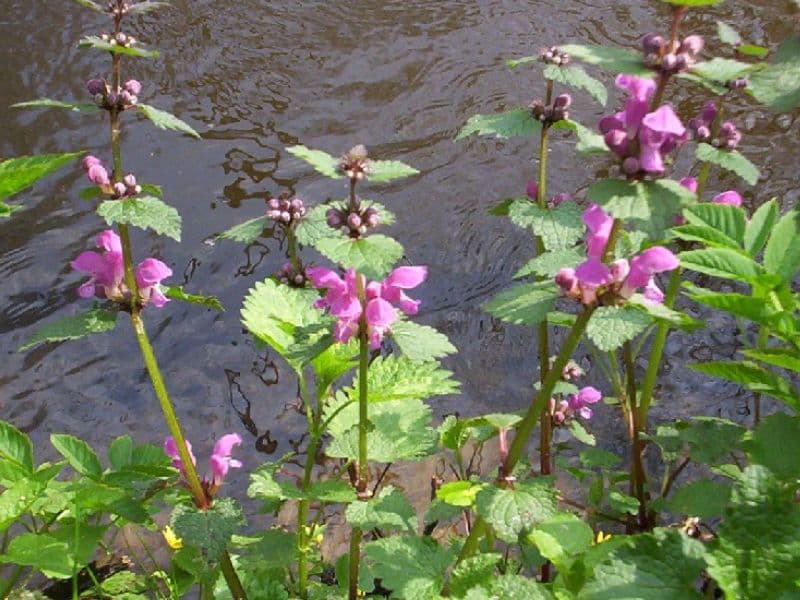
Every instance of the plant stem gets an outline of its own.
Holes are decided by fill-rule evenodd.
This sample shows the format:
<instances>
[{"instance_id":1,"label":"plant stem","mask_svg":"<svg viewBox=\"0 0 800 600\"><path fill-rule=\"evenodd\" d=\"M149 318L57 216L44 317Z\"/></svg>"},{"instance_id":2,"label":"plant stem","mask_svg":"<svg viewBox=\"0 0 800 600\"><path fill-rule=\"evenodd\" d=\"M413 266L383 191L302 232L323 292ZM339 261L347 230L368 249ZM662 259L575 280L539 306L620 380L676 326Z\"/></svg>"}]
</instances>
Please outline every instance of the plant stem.
<instances>
[{"instance_id":1,"label":"plant stem","mask_svg":"<svg viewBox=\"0 0 800 600\"><path fill-rule=\"evenodd\" d=\"M627 396L630 422L629 429L631 445L630 488L631 494L639 500L639 528L643 530L648 529L647 507L647 499L644 489L647 478L646 472L642 460L644 446L640 437L642 421L636 397L637 393L634 366L634 359L630 342L626 342L623 346L623 359L625 364Z\"/></svg>"},{"instance_id":2,"label":"plant stem","mask_svg":"<svg viewBox=\"0 0 800 600\"><path fill-rule=\"evenodd\" d=\"M310 533L307 524L310 507L310 499L304 498L299 501L297 521L298 579L298 594L303 600L307 596L308 574L308 560L307 553ZM307 491L310 485L320 434L317 428L316 421L319 416L314 416L308 395L308 385L303 373L298 372L298 381L302 398L305 405L309 425L310 439L304 469L304 474L301 488L303 492Z\"/></svg>"},{"instance_id":3,"label":"plant stem","mask_svg":"<svg viewBox=\"0 0 800 600\"><path fill-rule=\"evenodd\" d=\"M301 266L297 251L297 239L293 227L286 227L287 245L289 258L295 273L301 273Z\"/></svg>"},{"instance_id":4,"label":"plant stem","mask_svg":"<svg viewBox=\"0 0 800 600\"><path fill-rule=\"evenodd\" d=\"M233 565L227 549L222 555L220 559L220 564L221 570L232 596L233 600L247 600L247 596Z\"/></svg>"},{"instance_id":5,"label":"plant stem","mask_svg":"<svg viewBox=\"0 0 800 600\"><path fill-rule=\"evenodd\" d=\"M362 532L360 528L353 527L351 534L349 557L349 583L348 587L349 591L348 596L349 600L357 600L358 596L359 559L360 553L360 545L362 537Z\"/></svg>"}]
</instances>

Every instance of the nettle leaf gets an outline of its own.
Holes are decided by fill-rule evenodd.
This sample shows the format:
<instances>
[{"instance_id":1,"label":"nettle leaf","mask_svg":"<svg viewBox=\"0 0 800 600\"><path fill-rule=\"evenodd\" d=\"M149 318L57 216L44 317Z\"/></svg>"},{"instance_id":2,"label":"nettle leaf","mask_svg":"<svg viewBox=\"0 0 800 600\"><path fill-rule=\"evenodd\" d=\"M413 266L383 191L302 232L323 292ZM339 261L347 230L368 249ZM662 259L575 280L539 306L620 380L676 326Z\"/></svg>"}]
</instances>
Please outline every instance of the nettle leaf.
<instances>
[{"instance_id":1,"label":"nettle leaf","mask_svg":"<svg viewBox=\"0 0 800 600\"><path fill-rule=\"evenodd\" d=\"M158 58L160 54L157 50L149 50L139 47L127 47L117 44L113 44L109 41L105 41L98 36L86 36L79 41L78 48L93 48L134 57L151 58Z\"/></svg>"},{"instance_id":2,"label":"nettle leaf","mask_svg":"<svg viewBox=\"0 0 800 600\"><path fill-rule=\"evenodd\" d=\"M339 229L333 229L327 223L327 212L332 208L339 205L338 204L323 204L316 206L309 210L298 226L295 232L299 243L309 246L315 246L322 238L333 238L346 239L347 236ZM387 224L385 220L382 218L381 223ZM380 216L384 217L383 211L380 211Z\"/></svg>"},{"instance_id":3,"label":"nettle leaf","mask_svg":"<svg viewBox=\"0 0 800 600\"><path fill-rule=\"evenodd\" d=\"M720 41L726 44L737 46L742 43L742 39L739 33L732 27L721 21L716 21L717 30L717 34Z\"/></svg>"},{"instance_id":4,"label":"nettle leaf","mask_svg":"<svg viewBox=\"0 0 800 600\"><path fill-rule=\"evenodd\" d=\"M769 471L761 465L751 465L745 468L740 481L734 489L732 508L728 510L707 555L707 571L729 598L780 598L785 591L788 598L796 595L796 582L800 576L800 510L794 499L794 494L783 489Z\"/></svg>"},{"instance_id":5,"label":"nettle leaf","mask_svg":"<svg viewBox=\"0 0 800 600\"><path fill-rule=\"evenodd\" d=\"M574 561L578 557L591 546L594 540L594 534L590 526L574 514L561 512L555 514L550 518L540 523L528 534L526 541L535 545L543 556L552 562L561 571L566 572Z\"/></svg>"},{"instance_id":6,"label":"nettle leaf","mask_svg":"<svg viewBox=\"0 0 800 600\"><path fill-rule=\"evenodd\" d=\"M576 121L570 120L562 121L558 123L567 123L569 128L573 130L577 135L578 141L575 147L577 152L584 155L606 153L610 151L604 140L604 137L600 134Z\"/></svg>"},{"instance_id":7,"label":"nettle leaf","mask_svg":"<svg viewBox=\"0 0 800 600\"><path fill-rule=\"evenodd\" d=\"M517 483L513 489L503 489L492 486L480 490L476 497L476 512L493 527L499 538L509 543L516 542L520 534L551 518L556 512L557 503L554 489L550 481L537 480L531 482Z\"/></svg>"},{"instance_id":8,"label":"nettle leaf","mask_svg":"<svg viewBox=\"0 0 800 600\"><path fill-rule=\"evenodd\" d=\"M96 211L99 216L103 217L108 225L121 224L131 225L143 229L150 229L160 235L165 235L177 241L181 241L181 217L177 210L156 197L143 196L118 200L106 200L99 204Z\"/></svg>"},{"instance_id":9,"label":"nettle leaf","mask_svg":"<svg viewBox=\"0 0 800 600\"><path fill-rule=\"evenodd\" d=\"M495 570L503 555L496 553L486 553L466 558L456 565L450 577L448 588L451 595L456 598L462 598L471 589L478 586L488 589L492 584L496 576Z\"/></svg>"},{"instance_id":10,"label":"nettle leaf","mask_svg":"<svg viewBox=\"0 0 800 600\"><path fill-rule=\"evenodd\" d=\"M152 122L157 128L168 130L172 130L187 134L198 139L201 138L200 134L189 125L174 115L170 113L145 104L138 104L137 109L141 114Z\"/></svg>"},{"instance_id":11,"label":"nettle leaf","mask_svg":"<svg viewBox=\"0 0 800 600\"><path fill-rule=\"evenodd\" d=\"M605 106L607 102L607 91L604 85L598 80L588 75L582 67L577 65L556 66L551 64L544 67L543 74L545 78L572 87L582 90L588 94L602 105Z\"/></svg>"},{"instance_id":12,"label":"nettle leaf","mask_svg":"<svg viewBox=\"0 0 800 600\"><path fill-rule=\"evenodd\" d=\"M554 597L547 586L539 583L534 579L519 575L505 574L494 579L490 586L487 596L465 596L465 600L523 599L530 600L554 600Z\"/></svg>"},{"instance_id":13,"label":"nettle leaf","mask_svg":"<svg viewBox=\"0 0 800 600\"><path fill-rule=\"evenodd\" d=\"M615 350L638 335L652 322L650 317L643 312L632 307L626 307L603 306L596 309L588 322L586 331L589 339L601 350L607 352Z\"/></svg>"},{"instance_id":14,"label":"nettle leaf","mask_svg":"<svg viewBox=\"0 0 800 600\"><path fill-rule=\"evenodd\" d=\"M444 483L436 492L436 497L448 505L467 508L472 506L479 491L487 487L487 484L474 482L466 480L458 480Z\"/></svg>"},{"instance_id":15,"label":"nettle leaf","mask_svg":"<svg viewBox=\"0 0 800 600\"><path fill-rule=\"evenodd\" d=\"M737 383L754 392L769 395L786 403L792 408L800 408L800 398L787 380L770 371L769 371L750 361L731 362L725 361L716 361L686 365L691 369Z\"/></svg>"},{"instance_id":16,"label":"nettle leaf","mask_svg":"<svg viewBox=\"0 0 800 600\"><path fill-rule=\"evenodd\" d=\"M327 395L329 387L338 379L358 364L359 347L357 338L353 337L347 344L334 343L311 361L316 375L316 386L318 397L322 398Z\"/></svg>"},{"instance_id":17,"label":"nettle leaf","mask_svg":"<svg viewBox=\"0 0 800 600\"><path fill-rule=\"evenodd\" d=\"M587 600L615 600L624 598L642 600L658 600L693 599L700 600L703 596L696 590L696 582L704 566L703 556L705 552L702 544L676 529L661 528L649 533L628 537L592 570L587 569L591 574L589 581L580 592L580 598Z\"/></svg>"},{"instance_id":18,"label":"nettle leaf","mask_svg":"<svg viewBox=\"0 0 800 600\"><path fill-rule=\"evenodd\" d=\"M484 305L483 309L493 316L509 323L525 325L535 325L545 320L549 312L554 309L556 299L561 295L554 282L537 282L517 285L498 294Z\"/></svg>"},{"instance_id":19,"label":"nettle leaf","mask_svg":"<svg viewBox=\"0 0 800 600\"><path fill-rule=\"evenodd\" d=\"M13 538L9 544L5 554L0 555L0 562L32 567L36 570L41 571L45 576L58 579L70 578L73 574L73 561L70 555L69 546L64 542L49 534L22 533Z\"/></svg>"},{"instance_id":20,"label":"nettle leaf","mask_svg":"<svg viewBox=\"0 0 800 600\"><path fill-rule=\"evenodd\" d=\"M372 160L369 165L368 180L372 182L386 182L419 174L418 170L399 161L391 160Z\"/></svg>"},{"instance_id":21,"label":"nettle leaf","mask_svg":"<svg viewBox=\"0 0 800 600\"><path fill-rule=\"evenodd\" d=\"M355 239L349 237L331 238L320 239L315 246L318 251L329 259L345 268L352 268L369 279L378 280L383 278L403 255L403 247L395 240L381 234L374 234L367 237Z\"/></svg>"},{"instance_id":22,"label":"nettle leaf","mask_svg":"<svg viewBox=\"0 0 800 600\"><path fill-rule=\"evenodd\" d=\"M100 109L96 104L84 102L68 102L45 98L12 104L10 108L58 108L67 109L76 112L87 112L91 113L98 112Z\"/></svg>"},{"instance_id":23,"label":"nettle leaf","mask_svg":"<svg viewBox=\"0 0 800 600\"><path fill-rule=\"evenodd\" d=\"M73 436L65 434L51 434L50 439L51 443L55 448L68 462L77 472L93 479L101 479L103 470L98 457L88 443Z\"/></svg>"},{"instance_id":24,"label":"nettle leaf","mask_svg":"<svg viewBox=\"0 0 800 600\"><path fill-rule=\"evenodd\" d=\"M415 362L406 357L386 356L388 357L377 357L369 366L367 379L368 389L367 401L371 403L405 399L425 399L433 396L457 393L459 389L459 383L452 379L454 373L441 367L437 361ZM357 374L351 388L346 391L353 398L358 397L359 379Z\"/></svg>"},{"instance_id":25,"label":"nettle leaf","mask_svg":"<svg viewBox=\"0 0 800 600\"><path fill-rule=\"evenodd\" d=\"M338 170L339 159L321 150L313 150L301 145L296 145L285 148L288 152L310 164L316 171L328 177L335 179L339 179L343 176Z\"/></svg>"},{"instance_id":26,"label":"nettle leaf","mask_svg":"<svg viewBox=\"0 0 800 600\"><path fill-rule=\"evenodd\" d=\"M778 112L787 112L800 105L800 35L796 34L783 42L776 55L774 63L762 70L756 72L751 75L748 88L759 102Z\"/></svg>"},{"instance_id":27,"label":"nettle leaf","mask_svg":"<svg viewBox=\"0 0 800 600\"><path fill-rule=\"evenodd\" d=\"M720 231L711 227L703 225L690 225L680 225L671 229L671 234L675 237L681 240L688 241L700 242L709 247L716 247L729 248L737 250L741 249L741 244L732 239Z\"/></svg>"},{"instance_id":28,"label":"nettle leaf","mask_svg":"<svg viewBox=\"0 0 800 600\"><path fill-rule=\"evenodd\" d=\"M643 63L641 51L623 48L587 45L568 44L559 46L560 51L568 53L573 58L589 64L596 65L608 71L616 73L625 73L650 78L654 77L654 72L646 67Z\"/></svg>"},{"instance_id":29,"label":"nettle leaf","mask_svg":"<svg viewBox=\"0 0 800 600\"><path fill-rule=\"evenodd\" d=\"M530 227L534 233L541 238L547 250L562 250L572 247L583 236L585 228L581 219L582 210L573 202L565 202L552 209L542 208L528 199L516 199L509 207L509 216L513 223L521 227Z\"/></svg>"},{"instance_id":30,"label":"nettle leaf","mask_svg":"<svg viewBox=\"0 0 800 600\"><path fill-rule=\"evenodd\" d=\"M573 268L586 259L586 255L575 248L570 248L558 251L548 251L538 256L527 263L515 273L514 278L521 278L533 275L545 277L554 277L562 268L569 267Z\"/></svg>"},{"instance_id":31,"label":"nettle leaf","mask_svg":"<svg viewBox=\"0 0 800 600\"><path fill-rule=\"evenodd\" d=\"M268 223L267 217L263 216L254 218L232 227L216 236L219 239L227 239L249 245L258 239L263 233Z\"/></svg>"},{"instance_id":32,"label":"nettle leaf","mask_svg":"<svg viewBox=\"0 0 800 600\"><path fill-rule=\"evenodd\" d=\"M171 286L165 288L164 292L167 297L171 299L183 302L202 306L222 312L226 310L217 297L197 294L189 294L185 292L181 286Z\"/></svg>"},{"instance_id":33,"label":"nettle leaf","mask_svg":"<svg viewBox=\"0 0 800 600\"><path fill-rule=\"evenodd\" d=\"M731 488L723 483L706 479L701 479L687 484L677 489L667 502L667 507L670 512L691 517L699 517L703 520L721 516L727 505L731 495Z\"/></svg>"},{"instance_id":34,"label":"nettle leaf","mask_svg":"<svg viewBox=\"0 0 800 600\"><path fill-rule=\"evenodd\" d=\"M28 436L6 421L0 421L0 459L7 461L11 461L28 473L32 473L34 468L33 453L33 446Z\"/></svg>"},{"instance_id":35,"label":"nettle leaf","mask_svg":"<svg viewBox=\"0 0 800 600\"><path fill-rule=\"evenodd\" d=\"M691 72L705 79L722 83L744 77L761 68L761 65L741 62L733 59L716 57L708 61L700 61L690 68Z\"/></svg>"},{"instance_id":36,"label":"nettle leaf","mask_svg":"<svg viewBox=\"0 0 800 600\"><path fill-rule=\"evenodd\" d=\"M487 115L478 114L471 117L459 132L455 139L457 141L474 134L493 136L503 139L515 137L529 137L539 134L542 128L542 123L533 117L529 109L523 107L519 107L503 113Z\"/></svg>"},{"instance_id":37,"label":"nettle leaf","mask_svg":"<svg viewBox=\"0 0 800 600\"><path fill-rule=\"evenodd\" d=\"M800 419L781 413L767 416L758 426L750 439L743 444L752 462L766 467L782 481L791 482L800 477Z\"/></svg>"},{"instance_id":38,"label":"nettle leaf","mask_svg":"<svg viewBox=\"0 0 800 600\"><path fill-rule=\"evenodd\" d=\"M391 536L364 545L364 554L370 562L374 576L380 579L383 586L392 591L394 597L406 600L429 600L437 595L444 582L444 576L448 568L455 558L457 550L453 548L446 549L440 546L430 537L421 538L414 536Z\"/></svg>"},{"instance_id":39,"label":"nettle leaf","mask_svg":"<svg viewBox=\"0 0 800 600\"><path fill-rule=\"evenodd\" d=\"M171 516L170 524L177 536L181 538L184 544L199 549L207 562L212 563L217 562L227 548L232 536L244 523L244 519L241 508L232 498L222 498L216 500L211 508L202 511L193 506L181 504L175 507Z\"/></svg>"},{"instance_id":40,"label":"nettle leaf","mask_svg":"<svg viewBox=\"0 0 800 600\"><path fill-rule=\"evenodd\" d=\"M45 325L36 330L24 345L20 347L18 351L23 352L39 344L79 339L95 333L101 333L112 330L116 323L117 313L101 309L94 309L71 317L67 317Z\"/></svg>"},{"instance_id":41,"label":"nettle leaf","mask_svg":"<svg viewBox=\"0 0 800 600\"><path fill-rule=\"evenodd\" d=\"M776 366L797 372L800 372L800 351L783 348L768 348L764 349L750 349L742 351L747 357Z\"/></svg>"},{"instance_id":42,"label":"nettle leaf","mask_svg":"<svg viewBox=\"0 0 800 600\"><path fill-rule=\"evenodd\" d=\"M377 497L367 501L354 502L349 504L345 512L346 519L348 523L365 531L374 529L398 531L415 534L417 527L417 518L414 508L400 490L390 485L381 490Z\"/></svg>"},{"instance_id":43,"label":"nettle leaf","mask_svg":"<svg viewBox=\"0 0 800 600\"><path fill-rule=\"evenodd\" d=\"M412 361L419 362L431 361L457 352L457 350L449 340L446 335L431 327L406 320L400 320L393 325L390 332L392 339L399 349L403 356Z\"/></svg>"},{"instance_id":44,"label":"nettle leaf","mask_svg":"<svg viewBox=\"0 0 800 600\"><path fill-rule=\"evenodd\" d=\"M744 238L744 246L746 251L752 256L756 256L763 248L777 221L779 214L779 206L774 198L759 207L755 212L746 227Z\"/></svg>"},{"instance_id":45,"label":"nettle leaf","mask_svg":"<svg viewBox=\"0 0 800 600\"><path fill-rule=\"evenodd\" d=\"M751 185L755 185L759 178L760 173L757 167L745 157L736 150L727 150L718 148L706 143L698 143L696 151L696 156L697 160L714 164L724 169L735 173Z\"/></svg>"},{"instance_id":46,"label":"nettle leaf","mask_svg":"<svg viewBox=\"0 0 800 600\"><path fill-rule=\"evenodd\" d=\"M324 315L323 311L313 307L313 303L319 296L316 290L281 285L268 277L251 288L244 300L241 311L242 323L254 336L271 347L291 363L294 368L299 368L308 363L330 345L333 341L330 333L332 326L332 319Z\"/></svg>"},{"instance_id":47,"label":"nettle leaf","mask_svg":"<svg viewBox=\"0 0 800 600\"><path fill-rule=\"evenodd\" d=\"M773 229L766 246L763 260L764 266L768 272L778 275L785 282L790 283L800 268L800 209L793 209L784 215Z\"/></svg>"},{"instance_id":48,"label":"nettle leaf","mask_svg":"<svg viewBox=\"0 0 800 600\"><path fill-rule=\"evenodd\" d=\"M0 162L0 201L21 191L47 175L61 168L83 154L81 151L76 153L53 154L19 157Z\"/></svg>"},{"instance_id":49,"label":"nettle leaf","mask_svg":"<svg viewBox=\"0 0 800 600\"><path fill-rule=\"evenodd\" d=\"M169 3L155 0L145 0L129 6L128 10L129 14L142 14L154 11L163 8L170 7Z\"/></svg>"},{"instance_id":50,"label":"nettle leaf","mask_svg":"<svg viewBox=\"0 0 800 600\"><path fill-rule=\"evenodd\" d=\"M683 213L691 224L708 226L720 232L735 242L738 249L743 244L746 225L746 216L744 210L736 206L724 205L704 202L696 204L687 208Z\"/></svg>"},{"instance_id":51,"label":"nettle leaf","mask_svg":"<svg viewBox=\"0 0 800 600\"><path fill-rule=\"evenodd\" d=\"M760 277L763 273L763 269L749 257L743 253L732 249L724 248L708 248L710 249L683 251L678 255L682 267L709 275L749 283L758 282Z\"/></svg>"},{"instance_id":52,"label":"nettle leaf","mask_svg":"<svg viewBox=\"0 0 800 600\"><path fill-rule=\"evenodd\" d=\"M629 305L633 306L643 311L655 319L669 323L671 326L688 331L693 331L705 327L705 323L701 321L697 320L682 312L671 309L665 305L647 300L642 294L636 293L631 296L628 301Z\"/></svg>"}]
</instances>

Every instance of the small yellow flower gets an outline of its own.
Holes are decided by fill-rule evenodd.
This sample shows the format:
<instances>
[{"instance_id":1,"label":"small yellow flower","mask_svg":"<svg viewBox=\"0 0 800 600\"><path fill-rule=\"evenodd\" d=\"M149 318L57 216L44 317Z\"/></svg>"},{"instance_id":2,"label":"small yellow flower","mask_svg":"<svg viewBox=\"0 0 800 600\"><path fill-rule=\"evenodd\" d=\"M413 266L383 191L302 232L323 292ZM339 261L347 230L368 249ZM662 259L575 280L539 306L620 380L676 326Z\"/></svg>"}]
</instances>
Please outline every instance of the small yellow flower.
<instances>
[{"instance_id":1,"label":"small yellow flower","mask_svg":"<svg viewBox=\"0 0 800 600\"><path fill-rule=\"evenodd\" d=\"M183 548L182 539L177 536L173 529L168 525L162 530L162 535L169 546L173 549L177 550Z\"/></svg>"},{"instance_id":2,"label":"small yellow flower","mask_svg":"<svg viewBox=\"0 0 800 600\"><path fill-rule=\"evenodd\" d=\"M610 539L613 536L610 534L605 534L601 531L598 531L595 537L595 544L599 544L604 542Z\"/></svg>"}]
</instances>

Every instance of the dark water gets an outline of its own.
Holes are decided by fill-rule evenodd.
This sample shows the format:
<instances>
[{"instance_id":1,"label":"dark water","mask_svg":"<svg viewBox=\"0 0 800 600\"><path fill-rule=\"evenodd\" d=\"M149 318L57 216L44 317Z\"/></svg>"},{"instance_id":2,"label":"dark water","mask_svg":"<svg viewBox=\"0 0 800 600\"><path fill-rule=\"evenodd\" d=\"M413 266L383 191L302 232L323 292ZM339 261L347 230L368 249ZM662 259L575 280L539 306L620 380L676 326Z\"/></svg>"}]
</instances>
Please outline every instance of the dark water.
<instances>
[{"instance_id":1,"label":"dark water","mask_svg":"<svg viewBox=\"0 0 800 600\"><path fill-rule=\"evenodd\" d=\"M399 217L389 233L404 243L411 263L430 265L430 280L417 292L424 302L418 319L447 333L462 352L446 362L463 384L463 394L434 401L436 415L521 409L529 399L534 356L532 331L494 321L479 306L508 283L516 269L533 254L529 236L485 212L495 200L519 194L535 171L533 142L474 139L455 144L452 137L470 115L525 104L544 91L537 67L508 72L504 59L536 53L541 45L571 41L631 45L647 30L666 27L668 7L656 1L449 1L270 2L254 0L174 0L170 10L132 22L135 36L163 50L159 61L126 63L126 75L143 80L142 101L171 110L204 134L201 142L130 120L123 135L125 165L142 180L163 185L166 199L184 215L182 244L137 231L134 236L137 260L153 254L168 262L189 291L217 294L229 311L220 314L173 302L163 310L147 310L148 326L170 389L199 456L223 433L237 430L245 439L244 460L249 467L267 458L260 451L281 455L299 442L304 421L295 411L296 385L285 367L254 347L239 323L238 311L247 289L285 263L284 249L272 238L246 248L231 242L211 242L214 234L264 212L264 200L287 190L313 202L346 194L342 184L317 176L283 149L297 142L337 154L358 143L366 143L374 157L401 159L422 171L416 178L372 189ZM77 198L86 181L76 164L18 197L28 208L0 224L0 416L33 434L42 457L54 454L46 442L49 432L68 431L104 448L114 436L128 432L141 441L160 443L166 432L129 325L122 319L116 333L17 354L16 349L40 324L87 308L75 291L82 278L67 266L104 226L90 204ZM0 18L0 107L43 96L84 100L84 80L107 73L107 57L76 48L77 38L102 31L106 20L64 0L4 0ZM681 366L688 360L731 357L736 333L733 324L713 315L701 314L715 326L710 333L671 338L656 417L665 419L697 413L746 419L747 398L725 383L697 378ZM737 185L751 204L779 195L787 205L797 202L797 147L800 130L789 116L774 116L743 97L728 107L746 134L743 152L761 166L764 179L753 189L729 176L710 182L717 192ZM109 161L107 124L94 118L65 112L0 110L0 156L88 149ZM734 24L750 41L774 48L797 24L790 1L734 2L689 17L686 28L712 37L717 17ZM602 160L579 161L562 141L551 150L550 190L580 192L603 170ZM610 409L600 410L593 428L619 441L624 429ZM670 88L685 115L699 110L703 100L695 88ZM593 125L605 111L579 93L573 115ZM678 162L679 177L691 163L686 154ZM241 493L246 478L233 479Z\"/></svg>"}]
</instances>

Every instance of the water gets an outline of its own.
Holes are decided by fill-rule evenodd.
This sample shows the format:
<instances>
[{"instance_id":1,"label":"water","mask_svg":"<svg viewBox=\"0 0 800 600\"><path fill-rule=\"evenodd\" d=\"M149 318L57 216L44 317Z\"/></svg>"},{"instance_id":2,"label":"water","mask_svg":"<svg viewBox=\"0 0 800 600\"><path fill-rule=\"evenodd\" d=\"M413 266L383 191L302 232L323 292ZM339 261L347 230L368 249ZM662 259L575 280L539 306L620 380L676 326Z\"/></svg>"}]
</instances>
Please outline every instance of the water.
<instances>
[{"instance_id":1,"label":"water","mask_svg":"<svg viewBox=\"0 0 800 600\"><path fill-rule=\"evenodd\" d=\"M189 292L216 294L228 309L224 314L173 302L163 310L146 310L148 327L172 395L199 458L207 454L214 439L232 430L244 435L243 461L249 467L298 447L305 422L296 411L296 383L286 367L255 347L239 323L238 311L247 289L286 262L278 240L264 239L248 248L229 242L212 242L214 234L264 212L264 200L287 190L313 202L345 196L345 186L317 175L283 149L296 142L337 154L358 143L367 143L373 157L399 159L420 169L419 177L370 189L399 216L389 233L403 242L411 263L429 265L430 280L415 293L423 300L419 320L448 334L461 353L445 361L463 384L463 393L432 402L437 416L457 411L463 415L522 409L530 398L535 348L531 329L505 325L482 312L479 306L510 283L512 275L533 253L529 236L485 212L496 200L520 194L536 169L533 140L498 141L474 138L454 144L455 133L472 113L501 111L544 94L538 68L504 69L504 59L536 53L544 44L570 42L634 45L641 34L667 23L668 7L659 2L581 0L572 2L363 0L357 3L175 0L172 9L134 21L133 35L163 50L160 60L126 62L125 74L143 81L142 101L172 111L203 133L203 142L159 130L126 114L124 164L142 181L162 184L166 198L184 217L182 244L137 231L133 234L137 260L154 254L168 263ZM17 354L16 350L41 324L88 308L75 292L82 278L67 267L103 227L91 204L77 198L86 181L77 167L60 172L14 200L28 207L0 225L0 353L0 415L33 435L40 459L55 456L46 441L50 432L71 432L102 448L120 433L160 445L166 431L129 325L121 318L116 333ZM75 47L78 37L102 32L106 20L66 1L6 0L1 16L0 107L41 96L85 100L84 80L107 73L107 58ZM734 324L704 311L700 316L716 325L712 332L670 339L657 419L709 413L746 421L747 398L732 385L694 375L682 366L689 360L731 357L735 336ZM787 204L796 203L796 150L800 130L789 116L775 116L739 96L727 108L746 133L743 152L761 167L765 179L752 189L728 175L710 182L716 192L738 185L750 205L778 196ZM87 149L109 161L107 125L95 118L63 111L0 110L0 157ZM734 1L688 18L686 28L713 37L715 18L734 24L749 41L773 47L792 32L791 1L764 3ZM555 142L551 154L550 191L582 192L605 168L600 158L587 163L573 158L568 142ZM612 447L623 442L625 429L612 409L600 409L593 426ZM590 126L606 111L578 93L573 114ZM676 96L680 110L697 112L704 98L684 85ZM247 485L243 474L230 478L239 496ZM684 153L675 172L682 176L691 161Z\"/></svg>"}]
</instances>

